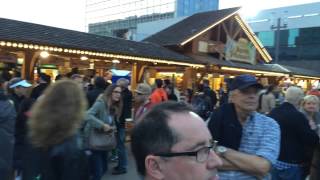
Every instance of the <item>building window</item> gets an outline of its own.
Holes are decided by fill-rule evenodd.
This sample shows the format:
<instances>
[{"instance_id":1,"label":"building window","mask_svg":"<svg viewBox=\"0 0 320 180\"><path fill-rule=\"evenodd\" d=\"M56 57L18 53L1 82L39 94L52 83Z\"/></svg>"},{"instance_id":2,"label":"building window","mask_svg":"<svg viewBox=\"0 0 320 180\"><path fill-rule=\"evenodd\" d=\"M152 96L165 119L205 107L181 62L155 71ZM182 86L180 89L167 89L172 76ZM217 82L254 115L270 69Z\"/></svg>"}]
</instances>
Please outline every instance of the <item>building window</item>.
<instances>
[{"instance_id":1,"label":"building window","mask_svg":"<svg viewBox=\"0 0 320 180\"><path fill-rule=\"evenodd\" d=\"M273 31L263 31L265 32L261 32L257 33L258 36L264 46L269 47L274 47L275 44L274 41L275 32Z\"/></svg>"},{"instance_id":2,"label":"building window","mask_svg":"<svg viewBox=\"0 0 320 180\"><path fill-rule=\"evenodd\" d=\"M288 45L290 47L295 47L296 45L296 40L299 35L299 29L291 29L289 30Z\"/></svg>"}]
</instances>

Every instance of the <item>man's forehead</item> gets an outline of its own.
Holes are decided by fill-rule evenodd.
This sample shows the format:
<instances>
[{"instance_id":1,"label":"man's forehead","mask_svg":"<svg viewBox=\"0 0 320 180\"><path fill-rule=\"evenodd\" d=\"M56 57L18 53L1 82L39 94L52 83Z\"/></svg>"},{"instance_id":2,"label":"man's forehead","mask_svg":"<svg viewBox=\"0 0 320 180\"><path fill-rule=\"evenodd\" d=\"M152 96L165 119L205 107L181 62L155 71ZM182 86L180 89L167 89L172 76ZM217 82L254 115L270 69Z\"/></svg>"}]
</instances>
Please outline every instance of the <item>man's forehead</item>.
<instances>
[{"instance_id":1,"label":"man's forehead","mask_svg":"<svg viewBox=\"0 0 320 180\"><path fill-rule=\"evenodd\" d=\"M204 122L199 116L192 112L186 112L184 113L175 113L170 115L170 118L168 122L170 128L175 132L178 137L179 141L177 145L182 147L182 149L188 148L196 144L209 141L211 138L210 132L208 130Z\"/></svg>"},{"instance_id":2,"label":"man's forehead","mask_svg":"<svg viewBox=\"0 0 320 180\"><path fill-rule=\"evenodd\" d=\"M177 112L171 112L169 115L169 119L168 123L173 125L177 124L180 125L182 123L186 123L186 122L190 123L201 124L203 123L203 120L195 113L191 111L187 111L185 112L181 112L175 113ZM187 125L186 127L188 127Z\"/></svg>"}]
</instances>

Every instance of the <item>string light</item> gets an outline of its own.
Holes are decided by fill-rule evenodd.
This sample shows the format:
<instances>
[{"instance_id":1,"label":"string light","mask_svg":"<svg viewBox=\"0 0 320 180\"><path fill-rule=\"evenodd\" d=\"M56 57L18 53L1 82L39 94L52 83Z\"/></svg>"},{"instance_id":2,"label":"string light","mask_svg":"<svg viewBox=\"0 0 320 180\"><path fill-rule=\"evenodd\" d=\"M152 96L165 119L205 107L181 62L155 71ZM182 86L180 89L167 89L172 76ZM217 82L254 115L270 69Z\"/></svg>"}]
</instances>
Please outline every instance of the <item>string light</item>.
<instances>
[{"instance_id":1,"label":"string light","mask_svg":"<svg viewBox=\"0 0 320 180\"><path fill-rule=\"evenodd\" d=\"M141 57L125 55L118 54L114 54L103 52L105 53L99 52L86 51L82 50L70 49L56 47L46 46L34 44L25 44L21 43L13 42L0 41L0 46L15 47L20 48L33 49L38 50L45 51L49 54L48 52L51 51L61 52L75 54L83 54L87 55L103 57L119 59L120 60L130 60L146 62L160 63L167 64L181 65L185 66L204 67L204 65L200 64L196 64L184 62L177 62L170 60L151 58Z\"/></svg>"}]
</instances>

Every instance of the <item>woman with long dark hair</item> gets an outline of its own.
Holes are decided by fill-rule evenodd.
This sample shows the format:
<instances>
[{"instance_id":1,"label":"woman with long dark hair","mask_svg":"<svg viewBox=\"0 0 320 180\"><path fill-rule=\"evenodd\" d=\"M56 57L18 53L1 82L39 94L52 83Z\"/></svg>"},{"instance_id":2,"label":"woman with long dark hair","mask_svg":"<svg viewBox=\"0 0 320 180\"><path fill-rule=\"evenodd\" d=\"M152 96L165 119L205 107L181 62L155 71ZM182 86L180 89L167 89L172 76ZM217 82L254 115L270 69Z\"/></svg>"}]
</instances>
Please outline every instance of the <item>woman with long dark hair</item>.
<instances>
[{"instance_id":1,"label":"woman with long dark hair","mask_svg":"<svg viewBox=\"0 0 320 180\"><path fill-rule=\"evenodd\" d=\"M121 96L122 91L120 86L114 85L110 85L101 96L99 96L91 108L87 112L87 124L85 129L87 136L90 131L95 130L99 130L107 132L113 130L113 126L118 118L119 120L122 110L123 104ZM92 163L91 167L93 175L93 180L100 180L107 170L108 169L107 160L108 152L105 150L90 149L92 153L91 157Z\"/></svg>"}]
</instances>

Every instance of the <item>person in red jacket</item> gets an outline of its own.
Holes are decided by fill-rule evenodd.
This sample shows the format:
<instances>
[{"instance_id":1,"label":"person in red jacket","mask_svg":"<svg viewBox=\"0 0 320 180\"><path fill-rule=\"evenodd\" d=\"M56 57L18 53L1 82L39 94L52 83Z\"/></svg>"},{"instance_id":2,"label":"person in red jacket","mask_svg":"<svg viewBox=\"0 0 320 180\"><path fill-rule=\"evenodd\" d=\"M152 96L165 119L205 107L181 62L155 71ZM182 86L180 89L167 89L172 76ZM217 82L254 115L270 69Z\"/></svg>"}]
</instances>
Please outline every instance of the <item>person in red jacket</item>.
<instances>
[{"instance_id":1,"label":"person in red jacket","mask_svg":"<svg viewBox=\"0 0 320 180\"><path fill-rule=\"evenodd\" d=\"M160 79L156 79L155 82L157 87L153 92L150 97L151 104L154 105L160 103L164 101L167 101L168 99L166 91L164 90L162 86L163 86L163 81Z\"/></svg>"}]
</instances>

